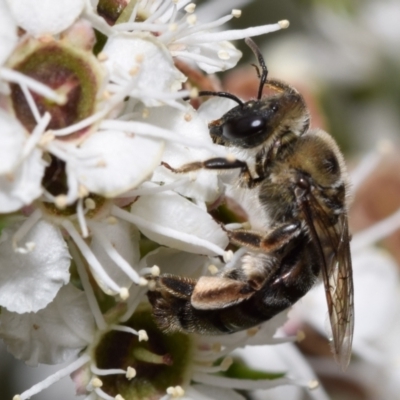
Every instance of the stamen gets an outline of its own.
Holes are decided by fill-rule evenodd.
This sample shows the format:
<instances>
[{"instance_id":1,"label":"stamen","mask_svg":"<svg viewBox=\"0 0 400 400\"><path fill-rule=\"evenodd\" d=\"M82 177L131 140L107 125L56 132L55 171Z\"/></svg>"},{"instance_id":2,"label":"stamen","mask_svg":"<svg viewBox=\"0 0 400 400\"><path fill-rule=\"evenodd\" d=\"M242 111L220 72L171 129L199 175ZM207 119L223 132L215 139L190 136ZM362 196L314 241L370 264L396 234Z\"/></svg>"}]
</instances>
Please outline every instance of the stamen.
<instances>
[{"instance_id":1,"label":"stamen","mask_svg":"<svg viewBox=\"0 0 400 400\"><path fill-rule=\"evenodd\" d=\"M149 124L141 122L129 121L105 120L101 122L100 128L103 129L117 130L134 133L140 135L171 141L187 146L198 148L202 148L210 150L214 154L223 154L223 150L220 149L215 145L211 143L193 139L194 138L185 137L178 135L172 131Z\"/></svg>"},{"instance_id":2,"label":"stamen","mask_svg":"<svg viewBox=\"0 0 400 400\"><path fill-rule=\"evenodd\" d=\"M41 116L32 95L25 84L20 84L20 87L24 95L30 109L37 124L38 124L41 118Z\"/></svg>"},{"instance_id":3,"label":"stamen","mask_svg":"<svg viewBox=\"0 0 400 400\"><path fill-rule=\"evenodd\" d=\"M134 6L131 14L129 18L128 22L132 22L136 20L136 18L140 3L142 2L138 1L137 1ZM129 7L130 3L129 3L127 7Z\"/></svg>"},{"instance_id":4,"label":"stamen","mask_svg":"<svg viewBox=\"0 0 400 400\"><path fill-rule=\"evenodd\" d=\"M176 398L183 397L185 394L185 392L181 386L177 386L175 387L171 387L167 388L166 393L171 396L173 397L171 398Z\"/></svg>"},{"instance_id":5,"label":"stamen","mask_svg":"<svg viewBox=\"0 0 400 400\"><path fill-rule=\"evenodd\" d=\"M102 369L98 368L93 364L91 364L90 369L92 373L98 375L102 376L113 375L122 374L124 375L128 372L122 369Z\"/></svg>"},{"instance_id":6,"label":"stamen","mask_svg":"<svg viewBox=\"0 0 400 400\"><path fill-rule=\"evenodd\" d=\"M121 301L126 301L129 297L129 292L128 288L122 287L118 295Z\"/></svg>"},{"instance_id":7,"label":"stamen","mask_svg":"<svg viewBox=\"0 0 400 400\"><path fill-rule=\"evenodd\" d=\"M81 230L82 236L83 238L87 238L89 235L89 233L87 225L85 218L83 206L83 200L84 199L80 198L77 203L76 211L79 225Z\"/></svg>"},{"instance_id":8,"label":"stamen","mask_svg":"<svg viewBox=\"0 0 400 400\"><path fill-rule=\"evenodd\" d=\"M285 29L289 27L290 23L288 20L280 20L282 21L278 21L278 23L281 28L281 29Z\"/></svg>"},{"instance_id":9,"label":"stamen","mask_svg":"<svg viewBox=\"0 0 400 400\"><path fill-rule=\"evenodd\" d=\"M209 265L207 269L208 269L208 271L212 274L210 275L214 275L217 274L219 270L218 269L215 265L211 264L212 265Z\"/></svg>"},{"instance_id":10,"label":"stamen","mask_svg":"<svg viewBox=\"0 0 400 400\"><path fill-rule=\"evenodd\" d=\"M89 385L94 388L99 388L103 386L103 382L97 377L93 377Z\"/></svg>"},{"instance_id":11,"label":"stamen","mask_svg":"<svg viewBox=\"0 0 400 400\"><path fill-rule=\"evenodd\" d=\"M160 274L160 269L158 266L154 265L155 266L151 267L142 268L140 272L142 275L146 275L150 274L155 277L159 276Z\"/></svg>"},{"instance_id":12,"label":"stamen","mask_svg":"<svg viewBox=\"0 0 400 400\"><path fill-rule=\"evenodd\" d=\"M184 9L187 13L193 13L196 7L196 4L195 3L191 3L187 5Z\"/></svg>"},{"instance_id":13,"label":"stamen","mask_svg":"<svg viewBox=\"0 0 400 400\"><path fill-rule=\"evenodd\" d=\"M35 147L41 140L43 136L45 130L48 125L49 121L50 123L51 116L47 111L42 118L39 115L39 121L38 119L37 124L29 136L24 146L22 153L22 157L24 158L28 156Z\"/></svg>"},{"instance_id":14,"label":"stamen","mask_svg":"<svg viewBox=\"0 0 400 400\"><path fill-rule=\"evenodd\" d=\"M102 247L107 254L110 259L115 262L120 269L134 282L137 284L139 283L139 274L135 270L118 252L100 228L96 224L92 223L90 225L93 232L94 237L99 241Z\"/></svg>"},{"instance_id":15,"label":"stamen","mask_svg":"<svg viewBox=\"0 0 400 400\"><path fill-rule=\"evenodd\" d=\"M128 326L120 325L112 325L110 328L110 329L122 332L129 333L130 333L136 336L139 336L139 332L132 328Z\"/></svg>"},{"instance_id":16,"label":"stamen","mask_svg":"<svg viewBox=\"0 0 400 400\"><path fill-rule=\"evenodd\" d=\"M14 396L13 400L25 400L49 387L53 384L77 370L84 365L90 360L90 355L85 354L64 368L51 375L41 382L33 386L28 390L19 395Z\"/></svg>"},{"instance_id":17,"label":"stamen","mask_svg":"<svg viewBox=\"0 0 400 400\"><path fill-rule=\"evenodd\" d=\"M150 17L145 20L145 23L149 23L154 21L165 13L170 6L172 6L172 2L169 0L165 0L161 5Z\"/></svg>"},{"instance_id":18,"label":"stamen","mask_svg":"<svg viewBox=\"0 0 400 400\"><path fill-rule=\"evenodd\" d=\"M238 9L232 9L232 10L231 14L236 18L242 17L241 16L242 14L242 10Z\"/></svg>"},{"instance_id":19,"label":"stamen","mask_svg":"<svg viewBox=\"0 0 400 400\"><path fill-rule=\"evenodd\" d=\"M96 207L96 203L93 199L88 197L84 201L85 208L89 210L94 210Z\"/></svg>"},{"instance_id":20,"label":"stamen","mask_svg":"<svg viewBox=\"0 0 400 400\"><path fill-rule=\"evenodd\" d=\"M23 223L15 233L12 239L12 243L14 251L23 254L25 254L32 250L32 246L26 242L25 247L18 246L18 242L24 238L38 221L42 218L42 212L40 209L36 209Z\"/></svg>"},{"instance_id":21,"label":"stamen","mask_svg":"<svg viewBox=\"0 0 400 400\"><path fill-rule=\"evenodd\" d=\"M168 30L168 27L165 25L148 23L144 22L128 22L124 23L121 23L113 26L113 30L118 31L122 31L145 30L151 32L164 32Z\"/></svg>"},{"instance_id":22,"label":"stamen","mask_svg":"<svg viewBox=\"0 0 400 400\"><path fill-rule=\"evenodd\" d=\"M72 256L75 262L80 279L82 285L89 304L91 310L95 320L97 328L102 331L106 329L107 325L105 321L99 306L92 287L87 273L81 256L74 242L70 239L69 248Z\"/></svg>"},{"instance_id":23,"label":"stamen","mask_svg":"<svg viewBox=\"0 0 400 400\"><path fill-rule=\"evenodd\" d=\"M139 335L139 342L143 341L147 341L149 340L147 332L144 330L140 330L138 331Z\"/></svg>"},{"instance_id":24,"label":"stamen","mask_svg":"<svg viewBox=\"0 0 400 400\"><path fill-rule=\"evenodd\" d=\"M133 379L136 375L137 374L136 370L132 367L128 367L127 370L126 374L126 378L129 380Z\"/></svg>"},{"instance_id":25,"label":"stamen","mask_svg":"<svg viewBox=\"0 0 400 400\"><path fill-rule=\"evenodd\" d=\"M234 253L230 260L226 263L225 268L225 269L229 269L235 266L236 264L239 260L247 251L247 249L243 247L242 247Z\"/></svg>"},{"instance_id":26,"label":"stamen","mask_svg":"<svg viewBox=\"0 0 400 400\"><path fill-rule=\"evenodd\" d=\"M139 288L135 291L136 295L134 296L130 296L127 303L127 310L125 314L118 320L121 322L125 322L130 319L137 307L140 303L142 301L143 297L147 290L148 289L144 286ZM148 281L143 278L141 279L143 279L147 282Z\"/></svg>"},{"instance_id":27,"label":"stamen","mask_svg":"<svg viewBox=\"0 0 400 400\"><path fill-rule=\"evenodd\" d=\"M199 25L195 27L192 27L185 32L185 36L191 35L200 31L203 32L216 28L226 23L232 19L234 15L230 14L222 17L214 21L208 23L204 23ZM180 35L180 37L178 35L177 39L183 39L179 38L183 36L184 35Z\"/></svg>"},{"instance_id":28,"label":"stamen","mask_svg":"<svg viewBox=\"0 0 400 400\"><path fill-rule=\"evenodd\" d=\"M205 55L196 54L183 51L172 51L170 52L174 55L172 56L185 58L198 62L206 63L208 64L219 68L223 68L224 64L221 62L212 58L204 56Z\"/></svg>"},{"instance_id":29,"label":"stamen","mask_svg":"<svg viewBox=\"0 0 400 400\"><path fill-rule=\"evenodd\" d=\"M94 391L98 396L105 400L115 400L115 397L113 397L105 393L102 389L98 388L97 387Z\"/></svg>"},{"instance_id":30,"label":"stamen","mask_svg":"<svg viewBox=\"0 0 400 400\"><path fill-rule=\"evenodd\" d=\"M374 150L363 157L354 170L350 173L351 189L354 192L358 190L358 189L368 176L373 172L381 161L384 155L388 153L390 146L386 142L385 146L380 146L375 150Z\"/></svg>"},{"instance_id":31,"label":"stamen","mask_svg":"<svg viewBox=\"0 0 400 400\"><path fill-rule=\"evenodd\" d=\"M121 101L134 89L137 84L137 78L135 77L127 84L117 93L105 104L103 109L92 115L80 121L65 128L51 131L56 136L65 136L80 130L87 127L101 119L105 117L108 113L114 109L114 107L119 106Z\"/></svg>"},{"instance_id":32,"label":"stamen","mask_svg":"<svg viewBox=\"0 0 400 400\"><path fill-rule=\"evenodd\" d=\"M311 390L313 390L319 387L319 381L314 379L315 380L310 380L308 384L308 388Z\"/></svg>"},{"instance_id":33,"label":"stamen","mask_svg":"<svg viewBox=\"0 0 400 400\"><path fill-rule=\"evenodd\" d=\"M67 99L65 95L62 95L40 82L25 75L17 71L6 68L0 68L0 78L1 78L9 82L17 83L25 86L34 92L44 97L49 100L53 101L59 105L63 105L66 103Z\"/></svg>"},{"instance_id":34,"label":"stamen","mask_svg":"<svg viewBox=\"0 0 400 400\"><path fill-rule=\"evenodd\" d=\"M224 252L223 257L224 262L226 262L226 263L232 260L233 256L233 251L231 250L227 250L229 251Z\"/></svg>"},{"instance_id":35,"label":"stamen","mask_svg":"<svg viewBox=\"0 0 400 400\"><path fill-rule=\"evenodd\" d=\"M354 235L351 243L351 247L353 251L358 251L375 243L388 236L389 236L400 228L400 209L399 209L388 217L382 220L368 228Z\"/></svg>"},{"instance_id":36,"label":"stamen","mask_svg":"<svg viewBox=\"0 0 400 400\"><path fill-rule=\"evenodd\" d=\"M93 269L99 277L109 289L116 293L120 293L121 289L110 277L103 268L92 251L76 230L72 223L68 220L64 220L61 225L66 229L68 233L74 241L82 254Z\"/></svg>"},{"instance_id":37,"label":"stamen","mask_svg":"<svg viewBox=\"0 0 400 400\"><path fill-rule=\"evenodd\" d=\"M225 251L218 246L213 243L206 240L190 234L183 232L177 231L168 227L163 226L153 222L148 221L136 215L134 215L114 205L113 204L111 212L114 216L135 224L139 228L143 228L152 231L161 235L176 239L206 248L218 255L225 256Z\"/></svg>"},{"instance_id":38,"label":"stamen","mask_svg":"<svg viewBox=\"0 0 400 400\"><path fill-rule=\"evenodd\" d=\"M186 19L187 23L190 25L195 25L197 21L197 18L195 14L193 14L189 15Z\"/></svg>"},{"instance_id":39,"label":"stamen","mask_svg":"<svg viewBox=\"0 0 400 400\"><path fill-rule=\"evenodd\" d=\"M220 365L214 366L195 365L193 366L195 371L205 373L213 373L224 372L228 370L232 364L234 360L230 357L225 357L221 363Z\"/></svg>"},{"instance_id":40,"label":"stamen","mask_svg":"<svg viewBox=\"0 0 400 400\"><path fill-rule=\"evenodd\" d=\"M257 36L276 31L282 29L282 26L278 23L272 24L249 28L245 29L235 30L230 30L218 32L208 33L203 33L179 39L175 42L180 43L184 43L188 45L202 44L206 43L210 43L222 41L229 41L243 39L249 37Z\"/></svg>"},{"instance_id":41,"label":"stamen","mask_svg":"<svg viewBox=\"0 0 400 400\"><path fill-rule=\"evenodd\" d=\"M284 378L280 378L272 380L262 379L257 380L245 379L239 379L229 378L221 376L215 375L210 375L205 373L199 372L194 372L191 380L198 382L223 388L237 389L244 390L262 390L269 389L284 385L293 385L305 387L308 387L308 383L303 380L298 379Z\"/></svg>"}]
</instances>

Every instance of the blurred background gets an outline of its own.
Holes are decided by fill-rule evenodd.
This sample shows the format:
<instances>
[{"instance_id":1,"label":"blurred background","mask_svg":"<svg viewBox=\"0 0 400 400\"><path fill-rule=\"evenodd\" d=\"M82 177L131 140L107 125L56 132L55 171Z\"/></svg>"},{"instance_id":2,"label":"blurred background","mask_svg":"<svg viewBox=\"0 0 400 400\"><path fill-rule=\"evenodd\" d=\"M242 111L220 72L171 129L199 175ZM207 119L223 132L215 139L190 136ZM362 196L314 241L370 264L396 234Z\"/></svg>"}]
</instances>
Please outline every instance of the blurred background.
<instances>
[{"instance_id":1,"label":"blurred background","mask_svg":"<svg viewBox=\"0 0 400 400\"><path fill-rule=\"evenodd\" d=\"M284 19L291 21L288 29L254 38L264 55L271 77L281 79L295 86L304 96L312 112L313 124L326 130L337 140L351 168L364 176L354 196L350 222L354 234L393 214L400 206L400 159L397 147L400 133L400 0L275 0L233 1L209 0L198 2L198 20L211 20L221 15L211 15L214 8L242 8L242 18L232 20L231 28L235 29L271 23ZM314 344L322 340L322 347L307 348L307 342L301 346L305 354L311 355L312 364L326 386L332 399L366 400L383 400L400 399L400 372L391 369L382 379L382 368L392 368L392 363L400 365L400 351L395 347L398 315L398 275L392 273L387 275L395 284L390 296L377 312L386 317L372 335L364 337L364 342L382 352L374 353L379 360L358 355L364 362L356 373L352 367L347 378L339 373L329 375L326 368L314 360L327 351L322 332L306 322L303 328L307 330ZM11 399L13 395L26 389L52 372L54 367L29 368L14 360L0 343L0 399ZM254 70L249 64L255 63L253 53L241 42L235 43L244 53L241 64L234 70L219 75L226 90L240 94L252 87L256 95L257 82ZM71 382L65 380L36 396L34 400L72 400L74 391ZM379 249L384 249L394 269L400 260L400 237L394 234L380 243ZM375 292L374 279L368 279L365 289L371 299L380 297L387 287L384 282ZM374 314L370 314L370 323L374 325ZM360 307L368 308L370 303L361 303ZM265 392L256 398L267 399ZM278 393L270 398L283 399ZM297 322L301 326L301 316Z\"/></svg>"}]
</instances>

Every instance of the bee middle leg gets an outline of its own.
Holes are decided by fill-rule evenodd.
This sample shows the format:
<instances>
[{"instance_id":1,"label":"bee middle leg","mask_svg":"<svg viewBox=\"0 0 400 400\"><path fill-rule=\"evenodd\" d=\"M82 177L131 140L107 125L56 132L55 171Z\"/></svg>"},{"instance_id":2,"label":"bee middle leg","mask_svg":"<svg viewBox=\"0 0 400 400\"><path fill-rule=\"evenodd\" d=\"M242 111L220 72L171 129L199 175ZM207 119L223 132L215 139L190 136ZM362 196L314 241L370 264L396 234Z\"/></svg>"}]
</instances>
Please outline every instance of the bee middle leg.
<instances>
[{"instance_id":1,"label":"bee middle leg","mask_svg":"<svg viewBox=\"0 0 400 400\"><path fill-rule=\"evenodd\" d=\"M234 230L232 231L226 230L231 243L248 248L255 251L259 251L265 253L271 253L277 251L289 242L294 237L300 233L300 224L292 222L277 226L262 234L261 233L243 229Z\"/></svg>"}]
</instances>

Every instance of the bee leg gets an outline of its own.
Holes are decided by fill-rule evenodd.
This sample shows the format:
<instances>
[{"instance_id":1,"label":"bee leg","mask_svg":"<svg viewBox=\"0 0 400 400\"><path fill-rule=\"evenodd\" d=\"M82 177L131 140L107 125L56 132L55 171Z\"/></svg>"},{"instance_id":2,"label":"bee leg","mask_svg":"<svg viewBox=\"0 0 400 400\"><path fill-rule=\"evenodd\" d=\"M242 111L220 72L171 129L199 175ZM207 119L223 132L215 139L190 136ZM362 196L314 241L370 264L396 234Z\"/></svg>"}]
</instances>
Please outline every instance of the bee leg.
<instances>
[{"instance_id":1,"label":"bee leg","mask_svg":"<svg viewBox=\"0 0 400 400\"><path fill-rule=\"evenodd\" d=\"M186 173L196 171L200 169L221 170L240 169L240 176L242 184L248 188L252 188L256 186L264 180L264 174L255 178L251 175L250 171L246 162L236 159L231 160L231 159L220 157L213 158L203 161L195 162L186 164L181 167L177 168L173 168L168 164L164 162L161 163L163 166L175 173ZM262 168L258 168L258 172L262 172Z\"/></svg>"},{"instance_id":2,"label":"bee leg","mask_svg":"<svg viewBox=\"0 0 400 400\"><path fill-rule=\"evenodd\" d=\"M155 286L147 292L147 296L153 308L153 314L158 325L163 331L167 332L186 331L185 322L186 309L190 306L190 300L197 281L192 279L165 274L158 277L148 277L149 281L155 282Z\"/></svg>"},{"instance_id":3,"label":"bee leg","mask_svg":"<svg viewBox=\"0 0 400 400\"><path fill-rule=\"evenodd\" d=\"M240 229L232 231L226 231L230 240L233 244L245 247L255 251L260 251L264 253L270 253L278 250L288 243L291 239L300 233L300 223L286 223L288 224L283 224L270 230L263 234L243 229Z\"/></svg>"}]
</instances>

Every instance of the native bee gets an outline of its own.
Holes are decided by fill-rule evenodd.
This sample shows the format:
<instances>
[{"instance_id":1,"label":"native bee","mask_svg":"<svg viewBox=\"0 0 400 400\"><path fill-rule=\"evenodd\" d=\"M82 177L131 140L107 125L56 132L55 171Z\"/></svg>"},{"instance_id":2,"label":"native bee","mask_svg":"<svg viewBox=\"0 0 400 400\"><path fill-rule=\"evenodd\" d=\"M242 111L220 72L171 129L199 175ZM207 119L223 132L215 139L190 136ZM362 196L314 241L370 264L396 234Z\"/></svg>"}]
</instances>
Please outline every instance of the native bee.
<instances>
[{"instance_id":1,"label":"native bee","mask_svg":"<svg viewBox=\"0 0 400 400\"><path fill-rule=\"evenodd\" d=\"M209 123L210 134L214 142L247 155L247 162L233 157L211 159L190 163L176 168L163 164L175 173L184 173L201 169L238 171L237 184L232 193L248 212L252 230L242 229L227 231L231 243L247 248L237 267L223 270L218 276L204 276L197 280L166 274L156 278L155 289L147 293L153 307L155 319L164 331L180 331L204 334L227 334L253 327L269 319L292 305L309 291L321 274L324 285L333 337L333 353L344 370L350 361L354 323L353 286L347 212L347 176L343 156L333 138L322 130L309 130L310 116L303 98L298 91L284 82L267 78L268 71L260 51L251 39L245 40L258 59L260 67L256 67L260 81L257 99L244 102L232 94L224 92L200 92L201 95L214 95L235 100L239 104L218 119ZM264 85L273 89L275 94L262 97Z\"/></svg>"}]
</instances>

